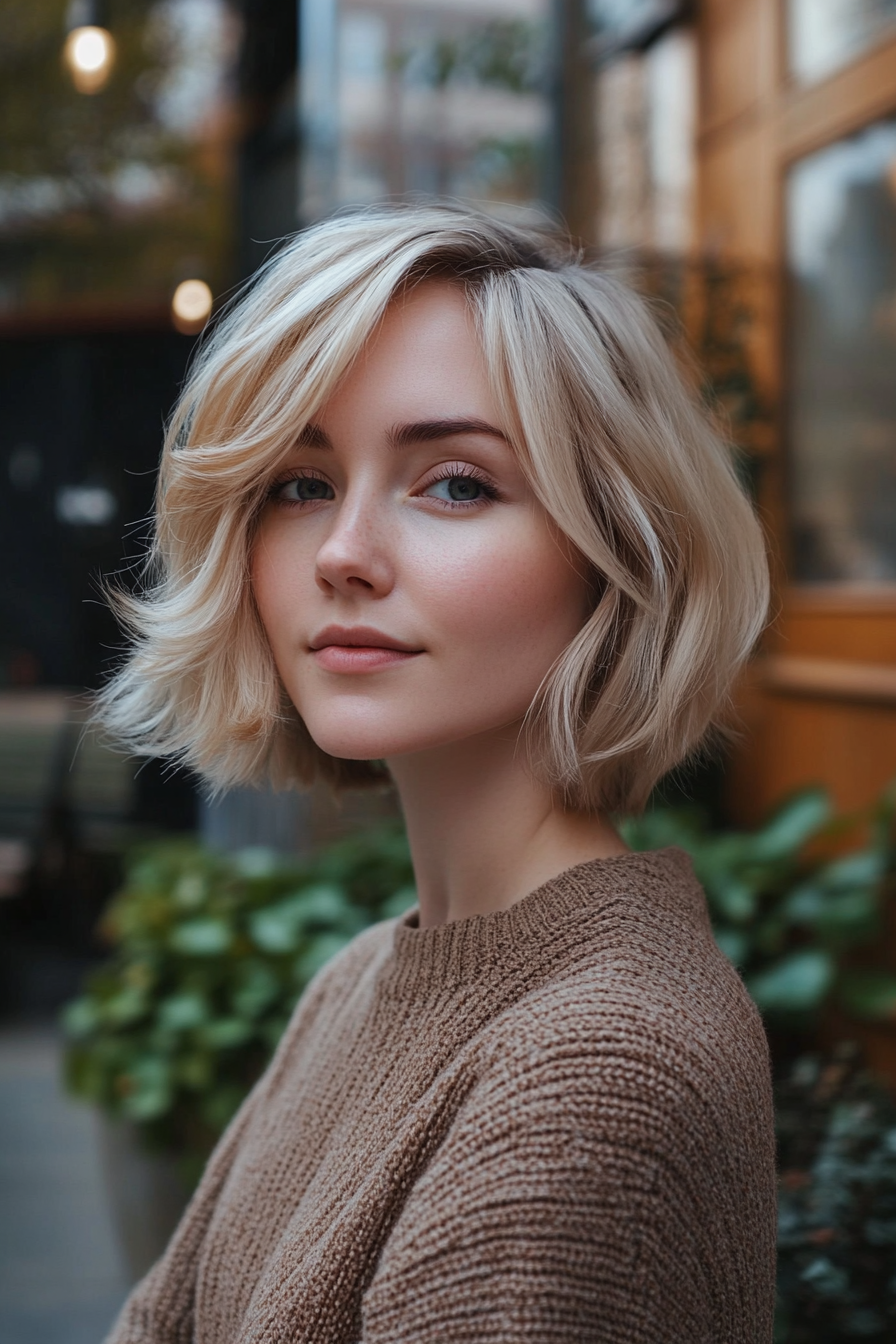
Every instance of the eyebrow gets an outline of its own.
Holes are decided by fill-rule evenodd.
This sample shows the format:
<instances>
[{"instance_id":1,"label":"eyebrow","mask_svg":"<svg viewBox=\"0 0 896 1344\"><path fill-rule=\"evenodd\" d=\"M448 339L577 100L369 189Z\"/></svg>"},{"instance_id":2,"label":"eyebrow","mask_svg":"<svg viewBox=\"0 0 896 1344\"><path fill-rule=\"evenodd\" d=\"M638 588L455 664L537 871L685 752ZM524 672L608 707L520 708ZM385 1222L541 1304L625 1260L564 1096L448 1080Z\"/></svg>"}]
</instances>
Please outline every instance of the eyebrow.
<instances>
[{"instance_id":1,"label":"eyebrow","mask_svg":"<svg viewBox=\"0 0 896 1344\"><path fill-rule=\"evenodd\" d=\"M393 426L388 435L390 446L396 449L406 448L416 443L436 441L466 434L486 435L507 442L506 436L501 430L485 421L475 417L452 417L413 422ZM332 450L333 445L328 435L317 425L309 423L300 436L300 446Z\"/></svg>"}]
</instances>

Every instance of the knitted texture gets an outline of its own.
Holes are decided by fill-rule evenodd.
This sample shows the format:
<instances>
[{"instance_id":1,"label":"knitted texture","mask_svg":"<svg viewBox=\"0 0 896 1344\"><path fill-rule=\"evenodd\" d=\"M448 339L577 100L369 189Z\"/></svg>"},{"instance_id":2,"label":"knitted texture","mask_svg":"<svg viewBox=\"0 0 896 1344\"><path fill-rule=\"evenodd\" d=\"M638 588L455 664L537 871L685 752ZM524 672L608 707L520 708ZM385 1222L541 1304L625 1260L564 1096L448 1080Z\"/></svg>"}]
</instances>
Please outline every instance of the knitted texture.
<instances>
[{"instance_id":1,"label":"knitted texture","mask_svg":"<svg viewBox=\"0 0 896 1344\"><path fill-rule=\"evenodd\" d=\"M768 1344L772 1337L775 1223L774 1139L768 1053L760 1019L739 978L714 942L701 889L682 850L589 861L556 877L507 910L419 930L416 912L364 931L308 986L269 1068L228 1128L164 1257L130 1295L109 1344L580 1344Z\"/></svg>"}]
</instances>

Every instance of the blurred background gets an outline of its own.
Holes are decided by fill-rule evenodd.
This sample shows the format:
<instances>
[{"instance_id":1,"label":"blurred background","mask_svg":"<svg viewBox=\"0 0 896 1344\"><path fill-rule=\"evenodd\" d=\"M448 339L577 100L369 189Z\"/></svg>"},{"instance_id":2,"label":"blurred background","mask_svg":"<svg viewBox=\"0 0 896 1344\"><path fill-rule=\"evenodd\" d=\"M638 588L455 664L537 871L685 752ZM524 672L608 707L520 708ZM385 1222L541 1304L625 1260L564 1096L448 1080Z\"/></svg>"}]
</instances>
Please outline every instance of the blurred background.
<instances>
[{"instance_id":1,"label":"blurred background","mask_svg":"<svg viewBox=\"0 0 896 1344\"><path fill-rule=\"evenodd\" d=\"M102 597L102 576L133 582L145 545L163 426L207 317L289 234L345 205L425 195L467 201L510 220L563 220L589 255L614 267L659 303L700 361L707 399L725 420L766 527L775 570L775 620L737 695L743 734L728 754L680 773L660 790L648 820L628 828L631 844L684 843L706 885L719 941L743 972L769 1024L780 1082L783 1235L779 1340L896 1338L896 934L892 790L896 754L896 0L67 0L5 0L0 14L0 1017L0 1335L5 1344L74 1344L101 1339L130 1281L152 1258L214 1138L263 1062L308 974L360 925L413 901L412 877L390 794L297 797L238 791L210 805L187 774L117 756L86 730L87 701L123 644ZM836 1132L843 1169L822 1190L814 1163ZM861 1204L870 1181L886 1205Z\"/></svg>"}]
</instances>

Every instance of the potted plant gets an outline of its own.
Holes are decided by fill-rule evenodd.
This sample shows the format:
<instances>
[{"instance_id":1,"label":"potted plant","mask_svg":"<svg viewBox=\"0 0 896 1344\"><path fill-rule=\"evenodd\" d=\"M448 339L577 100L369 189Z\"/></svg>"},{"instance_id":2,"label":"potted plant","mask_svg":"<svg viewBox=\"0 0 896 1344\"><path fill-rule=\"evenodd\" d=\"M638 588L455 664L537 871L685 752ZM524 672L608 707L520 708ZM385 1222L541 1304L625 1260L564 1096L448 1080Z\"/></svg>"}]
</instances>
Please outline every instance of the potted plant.
<instances>
[{"instance_id":1,"label":"potted plant","mask_svg":"<svg viewBox=\"0 0 896 1344\"><path fill-rule=\"evenodd\" d=\"M74 1094L96 1105L102 1118L102 1146L114 1214L132 1273L138 1277L160 1253L188 1194L218 1137L270 1057L301 991L318 968L365 925L401 912L416 900L407 843L400 828L388 826L335 845L304 864L254 849L231 855L212 852L189 840L142 846L128 857L123 885L102 920L101 933L112 949L110 959L91 974L81 995L64 1012L66 1084Z\"/></svg>"}]
</instances>

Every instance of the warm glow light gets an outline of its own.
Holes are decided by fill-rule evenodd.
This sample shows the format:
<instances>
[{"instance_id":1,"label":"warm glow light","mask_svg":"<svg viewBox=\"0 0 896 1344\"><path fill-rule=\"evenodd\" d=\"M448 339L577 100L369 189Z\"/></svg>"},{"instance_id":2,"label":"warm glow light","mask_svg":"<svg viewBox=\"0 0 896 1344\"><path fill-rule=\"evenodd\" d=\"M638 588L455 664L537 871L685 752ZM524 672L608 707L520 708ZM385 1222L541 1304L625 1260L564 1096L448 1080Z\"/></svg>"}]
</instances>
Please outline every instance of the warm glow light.
<instances>
[{"instance_id":1,"label":"warm glow light","mask_svg":"<svg viewBox=\"0 0 896 1344\"><path fill-rule=\"evenodd\" d=\"M204 281L196 279L188 279L179 284L172 297L172 316L177 329L186 334L194 333L201 329L211 312L213 296L209 287Z\"/></svg>"},{"instance_id":2,"label":"warm glow light","mask_svg":"<svg viewBox=\"0 0 896 1344\"><path fill-rule=\"evenodd\" d=\"M115 56L115 45L112 36L106 29L91 25L74 28L67 36L63 52L64 59L70 71L75 88L81 93L90 94L98 92L104 87L110 75Z\"/></svg>"}]
</instances>

